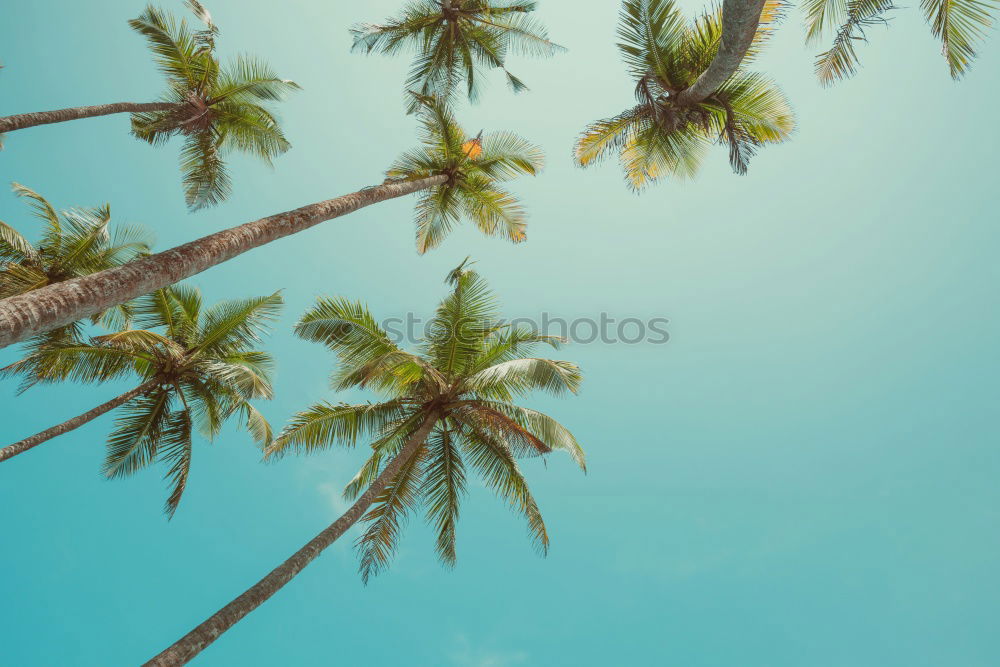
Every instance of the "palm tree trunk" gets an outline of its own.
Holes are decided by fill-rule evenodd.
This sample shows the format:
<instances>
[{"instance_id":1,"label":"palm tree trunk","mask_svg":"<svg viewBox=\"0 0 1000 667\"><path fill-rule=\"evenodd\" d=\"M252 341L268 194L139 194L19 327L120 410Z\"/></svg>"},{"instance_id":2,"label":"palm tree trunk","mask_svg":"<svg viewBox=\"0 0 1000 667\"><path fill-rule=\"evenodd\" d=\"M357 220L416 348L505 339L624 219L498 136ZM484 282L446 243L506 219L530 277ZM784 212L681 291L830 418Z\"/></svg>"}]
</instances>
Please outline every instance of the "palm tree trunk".
<instances>
[{"instance_id":1,"label":"palm tree trunk","mask_svg":"<svg viewBox=\"0 0 1000 667\"><path fill-rule=\"evenodd\" d=\"M51 111L38 112L15 115L0 118L0 133L12 131L41 125L120 113L126 113L162 111L171 109L178 105L168 102L138 103L124 102L110 104L70 108Z\"/></svg>"},{"instance_id":2,"label":"palm tree trunk","mask_svg":"<svg viewBox=\"0 0 1000 667\"><path fill-rule=\"evenodd\" d=\"M765 0L724 0L723 7L721 44L715 58L692 85L678 94L677 103L681 105L697 104L716 92L736 71L746 54L757 31Z\"/></svg>"},{"instance_id":3,"label":"palm tree trunk","mask_svg":"<svg viewBox=\"0 0 1000 667\"><path fill-rule=\"evenodd\" d=\"M399 454L387 466L372 484L344 514L279 566L242 594L157 656L145 663L143 667L170 667L187 663L244 617L266 601L292 579L359 520L374 500L386 487L406 462L419 451L439 418L438 414L430 413L409 439Z\"/></svg>"},{"instance_id":4,"label":"palm tree trunk","mask_svg":"<svg viewBox=\"0 0 1000 667\"><path fill-rule=\"evenodd\" d=\"M62 423L15 443L0 449L0 462L7 460L53 438L78 428L102 415L155 388L159 383L155 380L150 380L84 413Z\"/></svg>"},{"instance_id":5,"label":"palm tree trunk","mask_svg":"<svg viewBox=\"0 0 1000 667\"><path fill-rule=\"evenodd\" d=\"M447 182L447 175L437 175L421 179L391 182L267 217L203 237L195 241L110 269L45 287L0 301L0 348L44 332L104 311L111 307L173 284L257 247L379 202L403 196Z\"/></svg>"}]
</instances>

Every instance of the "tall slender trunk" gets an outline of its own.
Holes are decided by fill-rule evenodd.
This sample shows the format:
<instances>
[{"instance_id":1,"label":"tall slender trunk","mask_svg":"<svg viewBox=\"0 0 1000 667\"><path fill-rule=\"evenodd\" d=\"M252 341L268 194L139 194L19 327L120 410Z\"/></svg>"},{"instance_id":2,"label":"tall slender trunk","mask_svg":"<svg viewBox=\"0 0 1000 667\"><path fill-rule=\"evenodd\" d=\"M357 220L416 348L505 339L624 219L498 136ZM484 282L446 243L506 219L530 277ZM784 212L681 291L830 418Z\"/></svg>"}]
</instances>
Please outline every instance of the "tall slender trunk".
<instances>
[{"instance_id":1,"label":"tall slender trunk","mask_svg":"<svg viewBox=\"0 0 1000 667\"><path fill-rule=\"evenodd\" d=\"M362 515L408 460L418 452L440 416L431 412L409 439L399 454L386 467L374 482L344 514L279 566L250 588L157 656L145 663L143 667L170 667L187 663L245 616L261 605L297 575L325 549L345 533Z\"/></svg>"},{"instance_id":2,"label":"tall slender trunk","mask_svg":"<svg viewBox=\"0 0 1000 667\"><path fill-rule=\"evenodd\" d=\"M176 104L168 102L139 103L120 102L109 104L69 108L65 109L21 114L4 117L0 117L0 133L8 132L41 125L120 113L127 113L157 111L162 111L174 108Z\"/></svg>"},{"instance_id":3,"label":"tall slender trunk","mask_svg":"<svg viewBox=\"0 0 1000 667\"><path fill-rule=\"evenodd\" d=\"M195 241L110 269L45 287L0 301L0 348L41 333L104 311L113 306L173 284L257 247L376 203L403 196L445 183L448 176L439 175L415 180L391 182L267 217L203 237Z\"/></svg>"},{"instance_id":4,"label":"tall slender trunk","mask_svg":"<svg viewBox=\"0 0 1000 667\"><path fill-rule=\"evenodd\" d=\"M129 391L122 394L82 414L27 438L0 449L0 463L31 449L46 441L69 432L78 428L102 415L155 388L159 382L155 380L150 380Z\"/></svg>"},{"instance_id":5,"label":"tall slender trunk","mask_svg":"<svg viewBox=\"0 0 1000 667\"><path fill-rule=\"evenodd\" d=\"M724 0L723 7L721 44L715 58L692 85L678 94L677 103L681 105L695 104L702 101L713 94L736 72L752 42L757 31L765 0Z\"/></svg>"}]
</instances>

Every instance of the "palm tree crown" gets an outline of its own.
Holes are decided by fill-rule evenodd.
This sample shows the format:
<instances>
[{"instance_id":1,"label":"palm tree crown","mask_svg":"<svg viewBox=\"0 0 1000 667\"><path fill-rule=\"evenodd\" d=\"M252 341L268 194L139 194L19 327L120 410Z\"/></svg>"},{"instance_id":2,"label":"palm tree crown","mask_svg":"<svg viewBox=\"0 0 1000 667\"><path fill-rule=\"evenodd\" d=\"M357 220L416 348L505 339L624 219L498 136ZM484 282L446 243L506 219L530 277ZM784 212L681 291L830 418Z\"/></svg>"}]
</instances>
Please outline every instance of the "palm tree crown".
<instances>
[{"instance_id":1,"label":"palm tree crown","mask_svg":"<svg viewBox=\"0 0 1000 667\"><path fill-rule=\"evenodd\" d=\"M408 46L416 46L417 53L404 88L448 99L464 79L468 96L473 101L478 99L481 68L498 68L503 70L511 88L516 92L526 89L526 85L506 69L506 57L511 52L534 56L549 56L563 48L548 40L545 28L529 14L536 9L537 2L491 2L487 0L416 0L406 4L399 17L387 20L384 24L362 24L351 29L354 39L353 50L394 54Z\"/></svg>"},{"instance_id":2,"label":"palm tree crown","mask_svg":"<svg viewBox=\"0 0 1000 667\"><path fill-rule=\"evenodd\" d=\"M31 242L10 225L0 221L0 300L46 286L119 266L150 252L151 237L142 227L118 225L112 233L109 228L111 221L110 206L106 204L95 208L78 208L57 212L50 202L36 192L22 185L13 183L14 192L29 202L32 215L42 223L42 232L37 245ZM129 317L129 305L121 304L91 318L94 323L99 322L111 328L125 326ZM80 333L79 323L75 323L36 337L34 344L61 338L74 338Z\"/></svg>"},{"instance_id":3,"label":"palm tree crown","mask_svg":"<svg viewBox=\"0 0 1000 667\"><path fill-rule=\"evenodd\" d=\"M128 24L146 38L168 85L162 101L175 104L168 110L132 114L132 129L135 136L156 146L176 135L184 136L181 161L186 202L192 210L216 204L229 196L231 185L222 157L229 151L236 150L253 154L267 163L290 147L274 115L262 103L280 100L286 92L299 88L293 81L279 78L266 63L242 55L223 67L215 54L215 40L219 32L210 15L197 0L185 1L206 28L193 31L184 20L178 21L151 5Z\"/></svg>"},{"instance_id":4,"label":"palm tree crown","mask_svg":"<svg viewBox=\"0 0 1000 667\"><path fill-rule=\"evenodd\" d=\"M437 551L444 564L455 563L455 527L466 485L466 466L476 469L489 487L526 517L535 545L544 553L549 541L541 514L515 458L542 455L557 449L565 450L585 469L584 453L572 434L550 416L512 403L517 398L539 388L555 394L576 393L582 380L579 369L573 363L525 356L537 343L558 347L559 340L521 328L500 325L496 301L483 278L463 265L448 277L454 288L439 306L427 329L427 336L416 353L406 352L394 343L363 304L335 298L323 298L297 323L296 334L307 340L321 342L338 354L341 364L333 379L334 388L370 387L384 394L385 401L356 405L319 403L296 415L267 451L269 457L290 451L311 452L340 443L352 447L360 437L372 437L372 455L345 489L345 497L356 498L377 478L385 465L399 454L407 440L429 418L435 421L430 436L394 477L364 518L370 523L358 542L362 575L366 579L387 564L398 542L402 520L422 502L437 533Z\"/></svg>"},{"instance_id":5,"label":"palm tree crown","mask_svg":"<svg viewBox=\"0 0 1000 667\"><path fill-rule=\"evenodd\" d=\"M89 342L59 341L44 347L2 370L0 375L20 375L28 385L69 380L85 382L106 381L133 375L154 386L125 405L108 440L103 473L112 478L130 475L158 460L168 465L167 477L172 487L164 509L170 517L175 512L187 481L191 462L193 426L208 438L216 436L226 420L238 412L253 437L264 446L272 439L269 425L248 400L272 398L269 376L274 362L269 354L256 348L268 323L276 317L282 303L281 294L219 303L203 312L200 291L179 284L135 300L136 328L93 338Z\"/></svg>"},{"instance_id":6,"label":"palm tree crown","mask_svg":"<svg viewBox=\"0 0 1000 667\"><path fill-rule=\"evenodd\" d=\"M496 185L522 174L537 175L542 168L545 159L540 149L511 132L503 131L484 133L470 139L444 104L432 97L415 96L421 106L419 117L422 146L401 155L386 173L389 181L420 179L438 175L448 176L445 183L431 187L420 194L416 208L416 239L418 252L423 253L438 246L464 215L470 219L484 234L501 237L517 244L526 239L525 213L515 196Z\"/></svg>"},{"instance_id":7,"label":"palm tree crown","mask_svg":"<svg viewBox=\"0 0 1000 667\"><path fill-rule=\"evenodd\" d=\"M773 81L760 74L740 69L712 94L702 100L686 104L677 99L711 63L719 48L722 31L722 11L716 6L691 22L686 21L673 0L625 0L620 18L618 46L636 86L637 104L619 115L590 124L578 139L574 154L579 165L588 166L613 151L619 153L628 184L638 190L664 176L691 177L697 172L708 145L716 141L728 145L730 162L735 173L746 173L749 160L760 145L787 140L794 126L794 117L785 97ZM780 16L777 0L766 2L757 34L742 63L750 63L770 34L772 25Z\"/></svg>"}]
</instances>

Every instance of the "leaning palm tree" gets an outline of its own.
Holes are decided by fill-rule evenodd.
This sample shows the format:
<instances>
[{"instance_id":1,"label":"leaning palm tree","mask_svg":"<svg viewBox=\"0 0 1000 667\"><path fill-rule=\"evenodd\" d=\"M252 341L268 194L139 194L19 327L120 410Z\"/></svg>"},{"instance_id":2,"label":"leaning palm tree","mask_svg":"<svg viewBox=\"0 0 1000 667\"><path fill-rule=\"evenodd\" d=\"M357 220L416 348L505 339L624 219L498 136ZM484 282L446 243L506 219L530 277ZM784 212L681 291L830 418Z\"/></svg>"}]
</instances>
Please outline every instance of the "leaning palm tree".
<instances>
[{"instance_id":1,"label":"leaning palm tree","mask_svg":"<svg viewBox=\"0 0 1000 667\"><path fill-rule=\"evenodd\" d=\"M322 343L337 354L341 363L334 380L335 388L372 388L383 395L379 402L355 405L319 403L298 414L266 451L269 457L323 450L337 444L353 446L361 439L371 439L372 454L344 491L355 502L347 512L260 581L145 665L161 667L186 663L245 616L266 601L360 519L369 525L357 541L364 579L387 565L399 538L403 519L421 504L437 535L437 554L447 566L456 563L456 526L469 468L479 473L487 485L526 518L530 535L541 553L548 549L548 537L541 513L515 458L565 450L584 469L584 453L572 434L553 418L513 402L536 389L558 394L577 391L582 379L579 370L573 363L525 356L537 343L557 344L557 340L525 329L498 325L495 299L482 278L462 265L449 276L453 288L427 326L428 336L416 353L398 347L362 303L333 298L320 299L299 321L295 332L304 339Z\"/></svg>"},{"instance_id":2,"label":"leaning palm tree","mask_svg":"<svg viewBox=\"0 0 1000 667\"><path fill-rule=\"evenodd\" d=\"M96 337L88 342L58 340L0 371L0 376L20 376L32 384L71 380L87 382L136 377L136 386L85 413L0 450L0 462L75 429L116 408L124 408L108 441L103 473L111 478L131 475L159 460L169 466L167 475L172 487L165 507L169 516L175 512L187 481L191 458L193 425L197 425L206 437L213 438L229 418L239 413L254 438L265 445L272 439L269 425L249 401L253 399L270 399L272 392L269 376L273 361L268 353L256 349L268 323L276 317L282 302L281 294L223 302L203 311L199 290L179 285L139 298L135 304L137 326L144 327Z\"/></svg>"},{"instance_id":3,"label":"leaning palm tree","mask_svg":"<svg viewBox=\"0 0 1000 667\"><path fill-rule=\"evenodd\" d=\"M232 186L222 156L233 150L250 153L270 164L272 158L288 150L289 146L275 116L264 103L280 100L285 93L298 88L294 82L279 78L265 62L240 56L223 66L215 55L215 40L219 31L207 10L196 0L184 0L186 4L204 24L204 29L192 30L183 19L179 22L151 4L128 24L147 40L160 70L167 80L166 91L159 101L147 103L120 103L23 114L0 118L0 133L46 124L125 112L132 114L132 131L135 136L154 145L162 144L174 136L182 136L181 164L186 202L191 209L217 204L229 195Z\"/></svg>"},{"instance_id":4,"label":"leaning palm tree","mask_svg":"<svg viewBox=\"0 0 1000 667\"><path fill-rule=\"evenodd\" d=\"M730 57L726 34L744 35L734 28L727 29L727 21L736 22L737 12L729 12L730 3L711 9L691 22L686 21L673 0L625 0L621 14L618 45L629 73L635 81L637 104L618 115L590 124L578 139L574 153L579 166L589 166L612 152L618 152L629 186L638 190L664 176L691 177L697 172L709 144L719 142L728 146L730 162L735 173L746 173L749 160L760 146L786 140L794 127L794 118L787 100L771 79L742 67L752 62L780 15L780 3L770 0L756 8L744 47Z\"/></svg>"},{"instance_id":5,"label":"leaning palm tree","mask_svg":"<svg viewBox=\"0 0 1000 667\"><path fill-rule=\"evenodd\" d=\"M11 226L0 220L0 299L23 294L51 285L119 266L150 252L151 240L147 231L140 227L118 225L112 234L110 206L106 204L95 208L76 208L58 212L50 202L38 193L18 183L13 183L14 193L29 203L31 214L43 224L38 243L33 243ZM92 321L114 329L126 326L130 315L128 304L119 304L92 316ZM80 335L80 323L71 323L35 338L31 345L43 345L56 339L74 339Z\"/></svg>"},{"instance_id":6,"label":"leaning palm tree","mask_svg":"<svg viewBox=\"0 0 1000 667\"><path fill-rule=\"evenodd\" d=\"M890 12L899 8L890 0L808 0L805 4L808 43L816 43L833 31L834 37L830 49L817 56L815 64L816 74L822 84L829 85L854 75L859 67L859 57L855 46L866 39L866 29L878 25L886 25ZM991 0L921 0L920 8L934 36L941 41L943 53L953 79L959 79L967 72L977 54L976 48L993 26L993 15L1000 5Z\"/></svg>"},{"instance_id":7,"label":"leaning palm tree","mask_svg":"<svg viewBox=\"0 0 1000 667\"><path fill-rule=\"evenodd\" d=\"M421 191L416 208L417 248L420 253L437 246L463 217L470 219L483 233L516 242L525 240L525 214L516 197L500 186L503 182L522 174L538 174L544 161L540 149L512 133L500 131L469 138L446 107L431 98L421 98L422 110L418 117L423 145L402 155L388 171L389 178L380 185L240 225L108 271L0 301L0 347L93 314L182 280L252 249L370 205Z\"/></svg>"},{"instance_id":8,"label":"leaning palm tree","mask_svg":"<svg viewBox=\"0 0 1000 667\"><path fill-rule=\"evenodd\" d=\"M353 50L369 54L373 52L395 54L410 45L417 50L404 90L418 90L425 95L435 95L444 99L450 98L464 79L468 99L475 101L479 98L481 72L483 68L503 69L511 89L518 93L528 87L505 67L508 53L536 56L549 56L564 48L549 40L545 28L529 14L536 9L537 2L498 2L487 0L411 0L404 7L400 15L380 24L361 24L350 29L354 39Z\"/></svg>"}]
</instances>

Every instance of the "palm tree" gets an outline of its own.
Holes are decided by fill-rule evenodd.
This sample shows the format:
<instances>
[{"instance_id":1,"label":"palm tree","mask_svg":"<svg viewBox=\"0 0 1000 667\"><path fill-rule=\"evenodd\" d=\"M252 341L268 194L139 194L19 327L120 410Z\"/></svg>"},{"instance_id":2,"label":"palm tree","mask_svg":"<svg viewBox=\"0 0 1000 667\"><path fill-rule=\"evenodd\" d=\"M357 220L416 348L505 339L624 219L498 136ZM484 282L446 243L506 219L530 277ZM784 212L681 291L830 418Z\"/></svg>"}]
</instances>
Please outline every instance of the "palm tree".
<instances>
[{"instance_id":1,"label":"palm tree","mask_svg":"<svg viewBox=\"0 0 1000 667\"><path fill-rule=\"evenodd\" d=\"M356 500L349 510L272 572L146 665L161 667L186 663L251 611L260 606L360 519L369 525L358 541L363 579L387 566L400 535L401 521L422 503L437 534L437 552L444 565L456 562L455 533L468 467L479 473L487 485L525 517L535 545L543 554L548 548L548 536L539 509L515 458L544 455L555 449L564 450L584 469L584 452L570 432L550 416L512 402L537 389L557 394L576 393L582 380L578 367L570 362L524 356L539 342L558 347L558 340L522 328L498 325L497 301L482 278L462 264L448 276L453 290L440 304L427 329L428 334L416 354L402 350L378 324L364 303L324 297L296 325L297 336L326 345L341 361L334 381L335 389L372 388L384 394L380 402L355 405L319 403L296 415L265 453L270 457L323 450L338 443L350 447L363 438L372 438L372 455L345 489L345 497Z\"/></svg>"},{"instance_id":2,"label":"palm tree","mask_svg":"<svg viewBox=\"0 0 1000 667\"><path fill-rule=\"evenodd\" d=\"M389 177L383 184L240 225L128 264L63 284L45 287L33 293L0 301L0 348L40 332L72 322L179 281L257 247L375 203L422 191L416 206L417 248L420 253L438 245L463 215L468 218L484 233L517 242L525 240L525 213L514 196L498 185L520 174L538 174L544 159L541 150L510 132L492 132L470 141L447 108L430 98L421 98L423 106L419 116L423 145L402 155L388 171Z\"/></svg>"},{"instance_id":3,"label":"palm tree","mask_svg":"<svg viewBox=\"0 0 1000 667\"><path fill-rule=\"evenodd\" d=\"M856 73L859 65L859 57L855 48L858 42L866 39L865 29L877 25L886 25L888 13L899 8L890 0L808 0L805 4L808 43L819 42L828 32L836 30L831 49L817 56L815 64L816 74L823 85L831 85ZM921 0L920 7L933 35L942 42L942 53L946 60L952 77L957 80L966 73L975 57L977 44L985 39L986 34L993 24L993 14L999 5L989 0Z\"/></svg>"},{"instance_id":4,"label":"palm tree","mask_svg":"<svg viewBox=\"0 0 1000 667\"><path fill-rule=\"evenodd\" d=\"M400 15L381 24L361 24L350 29L354 38L353 50L369 54L373 52L395 54L408 46L414 47L417 52L404 89L449 99L464 79L469 100L476 101L479 95L481 71L483 67L502 69L512 90L519 92L527 88L524 82L506 69L506 57L511 52L533 56L550 56L564 48L549 40L545 28L529 14L537 7L537 2L492 2L488 0L413 0L405 5Z\"/></svg>"},{"instance_id":5,"label":"palm tree","mask_svg":"<svg viewBox=\"0 0 1000 667\"><path fill-rule=\"evenodd\" d=\"M140 139L159 146L177 134L185 137L181 152L181 164L186 202L192 210L219 203L230 194L231 184L222 157L227 151L236 150L253 154L267 163L290 147L274 115L263 104L279 100L286 93L299 87L293 81L279 78L263 61L242 56L223 67L215 54L215 39L219 32L207 10L196 0L184 0L186 4L204 24L204 30L191 30L184 19L179 22L151 5L128 24L148 41L158 67L167 80L167 90L159 101L148 103L121 103L24 114L0 118L0 133L46 124L125 112L132 113L132 133Z\"/></svg>"},{"instance_id":6,"label":"palm tree","mask_svg":"<svg viewBox=\"0 0 1000 667\"><path fill-rule=\"evenodd\" d=\"M788 139L795 120L785 97L771 79L740 67L752 61L780 17L779 4L771 0L756 9L745 48L740 49L734 66L727 43L727 34L742 35L737 28L728 26L746 13L746 4L741 5L743 12L729 11L730 3L707 12L692 22L686 22L673 0L625 0L618 33L627 70L635 80L637 105L616 116L594 122L584 130L575 147L575 158L580 166L588 166L613 151L619 154L628 182L636 191L666 175L689 177L696 174L708 145L717 141L728 145L730 162L735 172L743 174L758 147Z\"/></svg>"},{"instance_id":7,"label":"palm tree","mask_svg":"<svg viewBox=\"0 0 1000 667\"><path fill-rule=\"evenodd\" d=\"M119 266L150 252L151 240L146 230L135 226L117 226L113 233L109 231L111 220L110 206L106 204L95 208L78 208L57 212L51 203L36 192L16 182L12 186L16 195L28 201L32 215L43 224L39 243L34 244L10 225L0 221L0 299L23 294L51 285ZM130 316L129 304L119 304L92 316L92 321L113 328L125 327ZM79 323L71 323L35 338L30 345L43 345L56 339L75 339L80 333Z\"/></svg>"},{"instance_id":8,"label":"palm tree","mask_svg":"<svg viewBox=\"0 0 1000 667\"><path fill-rule=\"evenodd\" d=\"M135 305L137 325L146 327L95 337L90 342L58 341L1 370L0 375L25 377L30 384L71 380L89 382L137 376L139 382L134 388L77 417L0 450L0 462L72 430L116 408L124 407L108 440L108 451L103 471L110 479L130 475L158 460L169 466L167 475L172 487L164 510L172 517L184 491L191 461L192 429L195 424L208 439L217 435L226 420L239 412L252 436L265 446L272 439L269 425L248 400L272 398L269 374L274 362L268 353L256 349L268 323L275 318L283 301L280 294L223 302L203 311L200 291L180 285L139 298Z\"/></svg>"}]
</instances>

